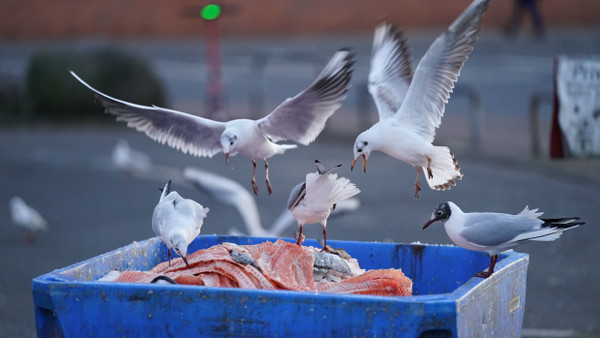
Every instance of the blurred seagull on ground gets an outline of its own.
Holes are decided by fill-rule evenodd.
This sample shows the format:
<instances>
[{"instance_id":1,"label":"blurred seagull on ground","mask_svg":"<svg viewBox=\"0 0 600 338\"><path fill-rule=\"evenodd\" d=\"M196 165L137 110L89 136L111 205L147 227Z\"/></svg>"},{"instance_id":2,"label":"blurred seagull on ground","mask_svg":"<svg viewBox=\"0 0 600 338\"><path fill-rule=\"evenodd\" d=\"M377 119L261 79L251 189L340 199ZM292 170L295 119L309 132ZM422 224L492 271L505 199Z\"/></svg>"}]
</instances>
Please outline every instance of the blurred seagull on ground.
<instances>
[{"instance_id":1,"label":"blurred seagull on ground","mask_svg":"<svg viewBox=\"0 0 600 338\"><path fill-rule=\"evenodd\" d=\"M357 187L346 178L336 176L338 175L331 172L340 167L341 164L328 170L317 160L315 160L317 172L307 174L305 182L299 184L294 187L291 192L288 201L287 206L298 223L299 229L297 244L301 246L302 240L302 229L305 224L321 223L323 227L323 237L324 239L323 250L327 251L326 234L326 226L327 220L331 212L336 208L336 204L341 201L357 195L360 191Z\"/></svg>"},{"instance_id":2,"label":"blurred seagull on ground","mask_svg":"<svg viewBox=\"0 0 600 338\"><path fill-rule=\"evenodd\" d=\"M203 225L203 221L209 211L209 209L190 199L186 199L182 197L176 192L171 190L171 181L168 181L162 190L159 202L154 209L152 221L152 227L154 232L167 246L169 265L171 258L171 247L183 259L187 267L190 268L187 260L187 250L188 246L199 234Z\"/></svg>"},{"instance_id":3,"label":"blurred seagull on ground","mask_svg":"<svg viewBox=\"0 0 600 338\"><path fill-rule=\"evenodd\" d=\"M246 189L238 183L226 177L210 172L190 167L185 167L182 173L183 178L197 188L223 204L231 206L237 210L241 217L248 232L243 233L235 228L229 230L229 235L240 236L248 235L255 237L278 237L289 227L296 222L290 211L286 208L283 210L273 223L270 228L264 228L262 225L258 208L255 200L252 194ZM360 200L354 197L339 202L330 216L330 219L357 210L360 206Z\"/></svg>"},{"instance_id":4,"label":"blurred seagull on ground","mask_svg":"<svg viewBox=\"0 0 600 338\"><path fill-rule=\"evenodd\" d=\"M12 221L16 225L26 229L25 241L30 245L34 239L34 232L41 230L46 231L47 229L47 221L33 208L25 203L25 202L21 197L15 196L9 200L9 207Z\"/></svg>"},{"instance_id":5,"label":"blurred seagull on ground","mask_svg":"<svg viewBox=\"0 0 600 338\"><path fill-rule=\"evenodd\" d=\"M243 119L236 119L226 122L220 122L178 111L152 106L142 106L113 98L96 90L71 71L73 76L92 91L105 108L106 112L117 116L117 121L125 121L128 126L144 133L154 140L195 156L205 156L210 157L223 150L227 164L229 157L239 153L250 159L253 163L252 186L255 194L259 191L255 180L256 160L264 160L266 183L269 194L273 191L268 176L268 158L296 147L296 144L279 144L275 142L288 140L303 145L307 145L314 141L324 128L327 120L341 105L348 92L354 61L354 54L346 49L336 52L321 72L308 88L292 98L288 98L269 114L259 120Z\"/></svg>"},{"instance_id":6,"label":"blurred seagull on ground","mask_svg":"<svg viewBox=\"0 0 600 338\"><path fill-rule=\"evenodd\" d=\"M359 135L356 139L353 147L354 157L352 169L361 155L365 173L367 159L372 151L381 151L392 157L413 165L417 171L415 183L415 196L419 198L421 167L426 173L426 180L431 189L442 190L448 189L463 177L456 160L448 147L432 145L436 130L440 125L445 108L456 81L477 37L478 29L475 28L488 6L489 0L475 0L429 48L417 66L413 76L411 56L404 37L401 32L389 24L380 25L375 31L368 86L379 113L379 122Z\"/></svg>"},{"instance_id":7,"label":"blurred seagull on ground","mask_svg":"<svg viewBox=\"0 0 600 338\"><path fill-rule=\"evenodd\" d=\"M112 154L112 162L116 168L128 175L130 175L136 172L141 172L149 170L151 166L151 161L149 156L137 150L131 148L126 140L120 140L113 149Z\"/></svg>"},{"instance_id":8,"label":"blurred seagull on ground","mask_svg":"<svg viewBox=\"0 0 600 338\"><path fill-rule=\"evenodd\" d=\"M560 237L563 231L571 229L583 224L577 217L571 218L543 219L538 218L543 214L536 209L531 210L527 207L517 215L500 213L480 212L464 213L454 202L445 202L438 205L434 210L429 221L424 225L423 230L438 220L442 222L448 236L456 245L470 250L487 252L491 257L490 265L487 271L478 272L475 276L485 278L493 274L495 265L499 253L530 241L552 241Z\"/></svg>"}]
</instances>

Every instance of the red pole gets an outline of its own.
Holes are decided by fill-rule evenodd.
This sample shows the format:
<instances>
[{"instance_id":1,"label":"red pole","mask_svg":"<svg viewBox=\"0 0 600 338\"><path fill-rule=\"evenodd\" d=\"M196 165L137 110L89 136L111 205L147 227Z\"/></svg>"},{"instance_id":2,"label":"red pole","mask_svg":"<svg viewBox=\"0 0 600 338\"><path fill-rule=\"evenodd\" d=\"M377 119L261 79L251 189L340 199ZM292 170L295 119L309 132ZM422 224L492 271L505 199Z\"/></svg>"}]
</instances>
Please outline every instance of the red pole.
<instances>
[{"instance_id":1,"label":"red pole","mask_svg":"<svg viewBox=\"0 0 600 338\"><path fill-rule=\"evenodd\" d=\"M224 121L227 119L227 114L224 108L223 99L223 91L224 85L221 74L221 62L220 43L219 20L204 20L205 36L205 46L207 65L207 106L210 118L215 120Z\"/></svg>"},{"instance_id":2,"label":"red pole","mask_svg":"<svg viewBox=\"0 0 600 338\"><path fill-rule=\"evenodd\" d=\"M551 130L550 147L550 158L564 158L564 151L562 141L562 131L560 127L559 120L559 108L560 102L558 96L557 87L557 83L558 59L556 56L554 60L553 97L553 109Z\"/></svg>"}]
</instances>

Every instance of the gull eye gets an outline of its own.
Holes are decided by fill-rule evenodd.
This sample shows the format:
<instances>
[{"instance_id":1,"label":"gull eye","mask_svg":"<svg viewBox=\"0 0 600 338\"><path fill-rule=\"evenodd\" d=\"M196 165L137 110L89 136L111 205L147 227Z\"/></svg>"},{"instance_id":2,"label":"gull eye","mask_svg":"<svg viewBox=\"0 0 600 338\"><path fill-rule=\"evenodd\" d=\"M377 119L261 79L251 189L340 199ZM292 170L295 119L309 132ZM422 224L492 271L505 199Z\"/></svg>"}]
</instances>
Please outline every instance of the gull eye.
<instances>
[{"instance_id":1,"label":"gull eye","mask_svg":"<svg viewBox=\"0 0 600 338\"><path fill-rule=\"evenodd\" d=\"M444 213L440 210L439 210L435 212L436 216L442 216L443 214Z\"/></svg>"},{"instance_id":2,"label":"gull eye","mask_svg":"<svg viewBox=\"0 0 600 338\"><path fill-rule=\"evenodd\" d=\"M367 143L369 142L365 141L363 142L364 146L367 146L369 144Z\"/></svg>"}]
</instances>

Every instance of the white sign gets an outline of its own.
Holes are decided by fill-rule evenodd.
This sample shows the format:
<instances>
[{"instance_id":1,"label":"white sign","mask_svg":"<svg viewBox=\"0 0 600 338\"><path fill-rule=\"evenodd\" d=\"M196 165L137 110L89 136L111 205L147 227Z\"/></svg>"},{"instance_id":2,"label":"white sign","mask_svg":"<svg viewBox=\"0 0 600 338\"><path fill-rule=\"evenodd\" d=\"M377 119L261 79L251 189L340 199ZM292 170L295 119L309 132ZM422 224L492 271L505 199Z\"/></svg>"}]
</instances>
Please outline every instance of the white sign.
<instances>
[{"instance_id":1,"label":"white sign","mask_svg":"<svg viewBox=\"0 0 600 338\"><path fill-rule=\"evenodd\" d=\"M575 57L559 56L556 75L557 87L557 93L559 101L559 123L571 154L580 157L600 156L600 56L584 57Z\"/></svg>"}]
</instances>

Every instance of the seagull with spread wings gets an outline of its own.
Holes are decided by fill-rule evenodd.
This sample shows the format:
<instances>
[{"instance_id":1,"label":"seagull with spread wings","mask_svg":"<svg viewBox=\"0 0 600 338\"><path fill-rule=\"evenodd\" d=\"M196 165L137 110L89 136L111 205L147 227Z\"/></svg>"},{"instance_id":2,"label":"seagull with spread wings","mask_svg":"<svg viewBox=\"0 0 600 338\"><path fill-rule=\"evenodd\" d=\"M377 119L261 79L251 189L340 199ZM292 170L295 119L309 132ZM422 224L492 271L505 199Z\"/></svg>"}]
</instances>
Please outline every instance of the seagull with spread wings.
<instances>
[{"instance_id":1,"label":"seagull with spread wings","mask_svg":"<svg viewBox=\"0 0 600 338\"><path fill-rule=\"evenodd\" d=\"M339 50L333 56L315 80L303 91L294 97L287 99L266 116L257 120L245 119L236 119L225 122L216 121L179 111L152 106L145 106L127 102L109 96L97 90L83 80L71 70L70 74L92 91L105 108L105 112L117 116L117 121L124 121L128 126L144 133L154 140L195 156L210 157L222 151L225 155L228 163L229 157L239 153L250 159L253 163L252 186L255 194L259 191L255 180L256 160L264 160L266 183L269 195L272 191L268 175L268 158L296 147L296 144L279 144L275 142L288 140L301 145L307 145L314 141L324 128L327 120L341 105L348 92L354 61L354 54L348 50Z\"/></svg>"},{"instance_id":2,"label":"seagull with spread wings","mask_svg":"<svg viewBox=\"0 0 600 338\"><path fill-rule=\"evenodd\" d=\"M378 109L379 122L356 137L353 150L354 154L353 167L361 156L365 173L367 159L372 151L382 151L390 156L410 164L416 168L415 197L419 197L421 168L426 172L426 180L431 189L446 190L462 178L462 174L454 156L448 147L432 145L436 130L440 126L445 107L463 66L473 48L478 32L477 25L488 6L490 0L475 0L431 45L413 72L411 56L403 34L390 24L382 24L375 31L368 87Z\"/></svg>"}]
</instances>

